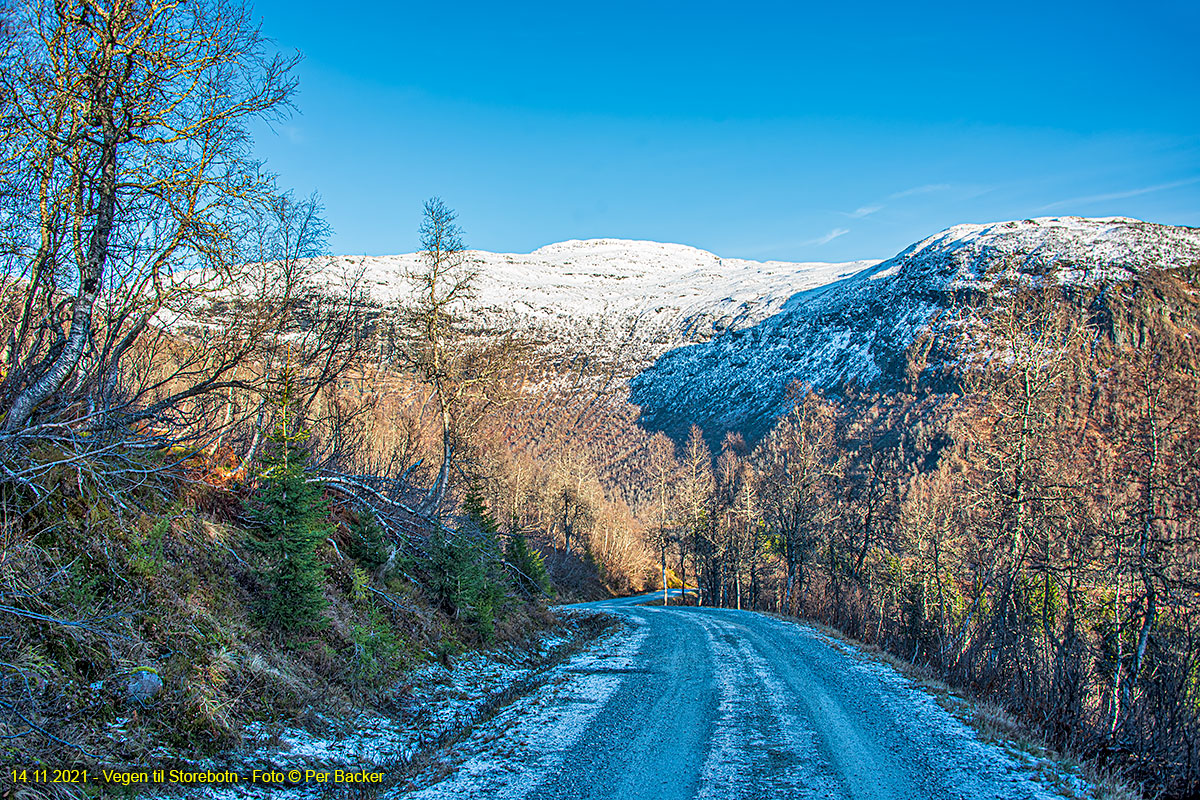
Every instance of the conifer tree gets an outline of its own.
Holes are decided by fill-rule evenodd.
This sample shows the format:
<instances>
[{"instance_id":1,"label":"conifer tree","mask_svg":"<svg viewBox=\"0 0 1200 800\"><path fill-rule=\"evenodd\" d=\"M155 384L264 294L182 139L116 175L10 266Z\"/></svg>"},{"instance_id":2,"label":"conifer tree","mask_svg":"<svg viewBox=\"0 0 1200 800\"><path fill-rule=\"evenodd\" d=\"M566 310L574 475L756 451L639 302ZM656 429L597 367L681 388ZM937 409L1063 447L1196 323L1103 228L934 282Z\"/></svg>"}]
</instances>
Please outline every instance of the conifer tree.
<instances>
[{"instance_id":1,"label":"conifer tree","mask_svg":"<svg viewBox=\"0 0 1200 800\"><path fill-rule=\"evenodd\" d=\"M360 510L349 526L349 541L348 554L365 569L371 572L377 571L389 561L388 547L382 530L372 513L364 508Z\"/></svg>"},{"instance_id":2,"label":"conifer tree","mask_svg":"<svg viewBox=\"0 0 1200 800\"><path fill-rule=\"evenodd\" d=\"M456 532L433 536L428 545L428 587L446 610L471 623L485 642L493 637L496 614L500 612L509 587L502 565L502 555L497 541L498 525L488 510L478 489L473 487L464 499L463 508L466 523Z\"/></svg>"},{"instance_id":3,"label":"conifer tree","mask_svg":"<svg viewBox=\"0 0 1200 800\"><path fill-rule=\"evenodd\" d=\"M549 595L551 590L543 556L528 545L526 538L522 532L516 531L509 539L505 548L505 559L517 572L517 583L527 591L536 594Z\"/></svg>"},{"instance_id":4,"label":"conifer tree","mask_svg":"<svg viewBox=\"0 0 1200 800\"><path fill-rule=\"evenodd\" d=\"M471 486L463 500L463 509L467 518L477 526L481 532L494 538L499 532L499 525L488 509L479 486Z\"/></svg>"},{"instance_id":5,"label":"conifer tree","mask_svg":"<svg viewBox=\"0 0 1200 800\"><path fill-rule=\"evenodd\" d=\"M529 546L524 534L517 530L510 537L504 548L504 560L517 572L516 583L526 591L531 593L550 594L550 585L543 557ZM487 507L481 491L478 486L472 486L464 498L463 509L468 519L477 527L487 540L494 542L500 533L500 525Z\"/></svg>"},{"instance_id":6,"label":"conifer tree","mask_svg":"<svg viewBox=\"0 0 1200 800\"><path fill-rule=\"evenodd\" d=\"M281 418L268 440L270 444L260 476L261 482L256 498L258 506L256 517L261 529L261 536L251 544L253 549L264 555L267 565L264 574L268 592L262 607L263 619L269 627L289 632L309 630L320 626L326 603L323 594L325 569L318 558L317 547L331 534L327 521L329 509L318 484L309 482L307 466L309 454L305 444L310 435L303 427L294 406L294 376L289 367L282 374L278 405Z\"/></svg>"}]
</instances>

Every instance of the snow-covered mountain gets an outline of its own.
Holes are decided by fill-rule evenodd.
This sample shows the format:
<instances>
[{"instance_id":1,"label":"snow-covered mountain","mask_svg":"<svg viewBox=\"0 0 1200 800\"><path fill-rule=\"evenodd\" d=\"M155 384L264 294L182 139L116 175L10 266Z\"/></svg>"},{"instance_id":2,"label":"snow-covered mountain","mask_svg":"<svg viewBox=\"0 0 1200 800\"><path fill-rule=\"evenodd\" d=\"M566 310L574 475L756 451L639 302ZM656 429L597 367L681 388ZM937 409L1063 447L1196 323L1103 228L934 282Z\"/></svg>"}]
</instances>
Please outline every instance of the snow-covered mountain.
<instances>
[{"instance_id":1,"label":"snow-covered mountain","mask_svg":"<svg viewBox=\"0 0 1200 800\"><path fill-rule=\"evenodd\" d=\"M907 350L922 329L962 290L984 290L1000 278L1026 277L1070 283L1105 282L1127 278L1150 266L1179 267L1200 261L1200 229L1159 225L1126 218L1092 219L1063 217L955 226L917 243L889 260L834 264L732 260L682 245L608 239L561 242L522 255L472 251L467 255L479 272L474 310L482 321L504 320L540 330L557 349L618 354L630 381L630 400L641 407L643 424L679 436L694 421L715 441L728 429L760 434L785 407L787 387L796 380L829 391L849 382L881 390L897 387L902 379ZM418 254L381 257L342 257L341 269L361 270L376 299L387 302L408 292L404 271L419 265Z\"/></svg>"},{"instance_id":2,"label":"snow-covered mountain","mask_svg":"<svg viewBox=\"0 0 1200 800\"><path fill-rule=\"evenodd\" d=\"M707 341L722 332L750 327L777 313L796 292L823 286L878 263L867 261L833 264L724 259L694 247L645 241L602 239L551 244L524 255L470 250L466 255L478 273L473 311L486 321L504 319L541 330L547 337L571 345L621 351L632 374L672 347ZM419 254L376 257L341 257L340 269L361 270L374 298L388 303L409 291L404 272L420 268Z\"/></svg>"},{"instance_id":3,"label":"snow-covered mountain","mask_svg":"<svg viewBox=\"0 0 1200 800\"><path fill-rule=\"evenodd\" d=\"M985 290L998 280L1025 277L1069 283L1109 282L1128 278L1151 266L1177 268L1200 261L1200 229L1159 225L1125 218L1091 219L1068 217L956 226L921 241L896 256L842 280L795 294L779 313L754 326L667 353L631 381L631 400L642 408L643 424L677 435L691 422L699 423L712 440L729 430L759 434L787 407L786 388L796 380L822 390L834 390L848 382L882 391L898 387L903 377L907 349L936 312L948 308L954 293L968 289Z\"/></svg>"}]
</instances>

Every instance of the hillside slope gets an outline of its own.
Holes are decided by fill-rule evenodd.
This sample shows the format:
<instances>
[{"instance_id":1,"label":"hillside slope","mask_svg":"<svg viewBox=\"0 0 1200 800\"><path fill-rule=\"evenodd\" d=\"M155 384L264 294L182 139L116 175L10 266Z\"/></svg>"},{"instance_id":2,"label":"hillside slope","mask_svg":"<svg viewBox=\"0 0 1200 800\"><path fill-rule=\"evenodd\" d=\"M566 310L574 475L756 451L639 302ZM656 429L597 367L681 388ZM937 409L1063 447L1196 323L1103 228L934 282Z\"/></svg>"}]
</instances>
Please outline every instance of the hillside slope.
<instances>
[{"instance_id":1,"label":"hillside slope","mask_svg":"<svg viewBox=\"0 0 1200 800\"><path fill-rule=\"evenodd\" d=\"M738 430L755 439L787 405L787 387L796 381L832 392L849 383L881 392L902 387L908 349L935 316L952 307L957 299L985 292L998 281L1051 279L1063 284L1106 284L1125 279L1151 266L1178 268L1200 260L1200 229L1160 225L1124 218L1094 219L1068 217L954 226L911 246L897 256L834 283L797 293L780 312L759 324L668 352L631 381L631 401L641 407L643 425L680 437L694 421L716 442L725 431Z\"/></svg>"}]
</instances>

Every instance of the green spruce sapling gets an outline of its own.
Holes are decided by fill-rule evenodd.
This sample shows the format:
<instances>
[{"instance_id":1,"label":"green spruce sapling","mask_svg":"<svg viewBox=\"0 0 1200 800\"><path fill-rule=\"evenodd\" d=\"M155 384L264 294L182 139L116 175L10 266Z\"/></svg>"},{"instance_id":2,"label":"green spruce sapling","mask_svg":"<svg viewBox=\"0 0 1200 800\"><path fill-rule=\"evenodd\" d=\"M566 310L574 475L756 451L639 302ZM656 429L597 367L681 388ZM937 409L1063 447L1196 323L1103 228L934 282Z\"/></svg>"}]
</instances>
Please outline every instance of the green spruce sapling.
<instances>
[{"instance_id":1,"label":"green spruce sapling","mask_svg":"<svg viewBox=\"0 0 1200 800\"><path fill-rule=\"evenodd\" d=\"M329 507L318 484L309 481L308 461L310 454L305 444L311 434L303 428L294 404L294 376L289 367L283 371L278 399L279 421L268 440L270 444L260 474L260 484L255 498L259 537L251 543L251 548L263 555L266 565L262 574L268 591L261 608L263 621L268 627L286 632L311 631L324 623L324 567L318 557L318 547L330 534Z\"/></svg>"},{"instance_id":2,"label":"green spruce sapling","mask_svg":"<svg viewBox=\"0 0 1200 800\"><path fill-rule=\"evenodd\" d=\"M464 500L465 523L457 532L437 535L430 541L428 569L429 588L447 610L471 623L479 635L487 642L493 637L495 617L500 610L509 588L504 574L501 555L497 540L498 525L488 512L478 491L473 488Z\"/></svg>"},{"instance_id":3,"label":"green spruce sapling","mask_svg":"<svg viewBox=\"0 0 1200 800\"><path fill-rule=\"evenodd\" d=\"M522 532L516 531L510 537L505 548L505 558L516 574L516 582L527 592L534 595L539 594L549 596L552 591L542 555L529 546L526 538Z\"/></svg>"},{"instance_id":4,"label":"green spruce sapling","mask_svg":"<svg viewBox=\"0 0 1200 800\"><path fill-rule=\"evenodd\" d=\"M389 548L382 529L371 511L361 507L349 526L349 536L348 555L356 561L366 570L373 573L377 571L389 561Z\"/></svg>"}]
</instances>

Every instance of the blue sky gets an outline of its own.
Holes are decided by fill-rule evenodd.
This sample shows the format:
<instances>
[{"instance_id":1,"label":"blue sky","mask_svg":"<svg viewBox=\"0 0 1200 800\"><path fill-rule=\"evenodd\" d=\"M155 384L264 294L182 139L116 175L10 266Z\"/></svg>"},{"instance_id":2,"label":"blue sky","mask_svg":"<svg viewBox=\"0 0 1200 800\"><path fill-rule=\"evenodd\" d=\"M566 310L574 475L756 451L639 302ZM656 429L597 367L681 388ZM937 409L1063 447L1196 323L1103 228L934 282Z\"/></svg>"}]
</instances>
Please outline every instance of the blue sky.
<instances>
[{"instance_id":1,"label":"blue sky","mask_svg":"<svg viewBox=\"0 0 1200 800\"><path fill-rule=\"evenodd\" d=\"M843 3L669 2L391 3L258 0L254 10L279 48L303 52L297 115L258 136L258 152L290 187L322 194L336 252L379 254L413 251L423 199L437 194L458 213L470 247L520 253L563 239L612 237L681 242L731 257L825 261L885 257L950 224L1054 215L1129 216L1172 224L1200 225L1200 2L1166 2L1143 9L1126 3Z\"/></svg>"}]
</instances>

